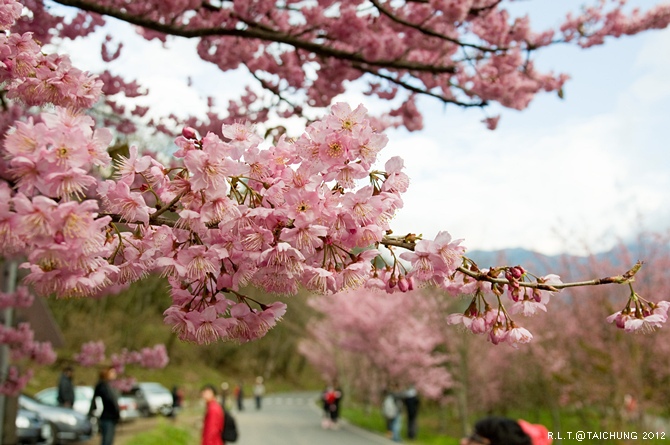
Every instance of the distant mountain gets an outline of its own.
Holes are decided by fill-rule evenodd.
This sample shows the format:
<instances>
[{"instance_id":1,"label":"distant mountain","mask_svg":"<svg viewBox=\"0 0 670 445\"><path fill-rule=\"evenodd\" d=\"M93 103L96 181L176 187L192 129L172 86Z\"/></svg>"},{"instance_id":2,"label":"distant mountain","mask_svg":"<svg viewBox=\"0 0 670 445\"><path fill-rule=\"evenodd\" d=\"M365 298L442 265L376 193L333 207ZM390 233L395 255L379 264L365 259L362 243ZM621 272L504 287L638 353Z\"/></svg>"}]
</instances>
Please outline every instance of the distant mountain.
<instances>
[{"instance_id":1,"label":"distant mountain","mask_svg":"<svg viewBox=\"0 0 670 445\"><path fill-rule=\"evenodd\" d=\"M527 268L532 268L532 272L542 275L557 271L561 265L567 262L576 263L587 261L585 257L564 254L551 256L521 248L506 249L491 251L475 250L471 251L467 251L466 256L474 260L480 268L487 268L495 265L500 266L507 265L512 266L517 265L521 265Z\"/></svg>"},{"instance_id":2,"label":"distant mountain","mask_svg":"<svg viewBox=\"0 0 670 445\"><path fill-rule=\"evenodd\" d=\"M493 266L508 266L521 265L532 270L532 272L541 275L557 272L565 268L565 265L577 266L588 262L589 257L568 254L552 255L547 255L521 248L510 248L491 251L477 250L467 251L466 256L474 260L480 268L487 268ZM648 260L662 252L670 252L670 245L656 242L653 238L641 238L638 242L630 243L615 247L607 251L594 254L597 260L607 259L615 266L620 265L626 268L631 266L638 260ZM622 250L626 252L630 260L623 264Z\"/></svg>"}]
</instances>

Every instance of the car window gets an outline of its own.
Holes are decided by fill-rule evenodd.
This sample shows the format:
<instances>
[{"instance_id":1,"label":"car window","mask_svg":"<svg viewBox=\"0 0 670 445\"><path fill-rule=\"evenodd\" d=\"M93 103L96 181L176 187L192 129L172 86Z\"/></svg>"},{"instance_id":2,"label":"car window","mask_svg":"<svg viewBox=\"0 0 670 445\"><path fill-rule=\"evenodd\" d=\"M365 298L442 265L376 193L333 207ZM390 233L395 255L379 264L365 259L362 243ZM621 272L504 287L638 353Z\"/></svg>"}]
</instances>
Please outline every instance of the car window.
<instances>
[{"instance_id":1,"label":"car window","mask_svg":"<svg viewBox=\"0 0 670 445\"><path fill-rule=\"evenodd\" d=\"M171 393L168 389L163 386L159 384L141 384L141 389L146 392L155 393Z\"/></svg>"},{"instance_id":2,"label":"car window","mask_svg":"<svg viewBox=\"0 0 670 445\"><path fill-rule=\"evenodd\" d=\"M92 388L84 387L76 387L75 390L75 399L85 400L89 400L92 398L93 394L93 390Z\"/></svg>"},{"instance_id":3,"label":"car window","mask_svg":"<svg viewBox=\"0 0 670 445\"><path fill-rule=\"evenodd\" d=\"M37 400L45 404L54 406L58 406L57 397L57 390L48 389L40 392L36 396Z\"/></svg>"}]
</instances>

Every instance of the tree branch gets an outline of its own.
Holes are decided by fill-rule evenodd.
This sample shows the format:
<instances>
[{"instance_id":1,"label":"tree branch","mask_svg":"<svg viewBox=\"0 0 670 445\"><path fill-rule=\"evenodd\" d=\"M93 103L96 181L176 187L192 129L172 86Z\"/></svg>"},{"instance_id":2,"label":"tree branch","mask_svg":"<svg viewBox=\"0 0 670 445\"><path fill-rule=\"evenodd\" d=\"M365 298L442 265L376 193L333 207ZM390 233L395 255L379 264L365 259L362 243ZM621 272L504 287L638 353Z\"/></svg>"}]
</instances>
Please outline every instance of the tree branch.
<instances>
[{"instance_id":1,"label":"tree branch","mask_svg":"<svg viewBox=\"0 0 670 445\"><path fill-rule=\"evenodd\" d=\"M257 39L261 41L283 43L298 49L305 50L323 57L349 61L372 66L411 71L437 73L456 73L456 66L439 66L404 60L385 59L381 60L371 60L364 58L359 52L338 49L311 41L300 39L292 35L266 28L254 23L246 23L250 27L245 29L207 28L188 29L186 27L163 23L143 17L137 16L109 7L83 0L53 0L57 3L87 11L116 18L123 21L169 35L191 38L198 38L212 36L226 36L239 37L245 39Z\"/></svg>"},{"instance_id":2,"label":"tree branch","mask_svg":"<svg viewBox=\"0 0 670 445\"><path fill-rule=\"evenodd\" d=\"M635 274L639 271L644 262L638 261L633 267L623 274L619 275L584 281L555 284L548 284L537 282L526 282L518 281L518 286L529 288L557 292L564 288L591 286L610 284L625 284L634 281ZM391 246L403 248L411 251L415 251L416 242L420 238L412 234L403 237L386 235L379 244L387 246ZM461 266L455 270L478 281L483 281L503 285L509 285L510 281L504 278L493 277L483 272L476 270L471 270L465 267Z\"/></svg>"},{"instance_id":3,"label":"tree branch","mask_svg":"<svg viewBox=\"0 0 670 445\"><path fill-rule=\"evenodd\" d=\"M431 30L405 20L395 15L381 5L378 0L370 0L380 13L387 17L394 22L415 30L425 35L447 41L461 47L469 47L484 52L491 52L506 51L508 48L489 48L479 45L461 42L459 40Z\"/></svg>"}]
</instances>

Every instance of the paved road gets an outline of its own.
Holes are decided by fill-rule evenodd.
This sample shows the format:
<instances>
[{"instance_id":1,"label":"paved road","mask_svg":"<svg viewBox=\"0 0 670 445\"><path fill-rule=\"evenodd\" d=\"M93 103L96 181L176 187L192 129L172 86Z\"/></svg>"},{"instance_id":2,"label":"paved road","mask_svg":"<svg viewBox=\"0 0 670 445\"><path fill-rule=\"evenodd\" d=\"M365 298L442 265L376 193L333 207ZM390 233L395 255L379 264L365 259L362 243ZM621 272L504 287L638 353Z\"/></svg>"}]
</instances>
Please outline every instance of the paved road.
<instances>
[{"instance_id":1,"label":"paved road","mask_svg":"<svg viewBox=\"0 0 670 445\"><path fill-rule=\"evenodd\" d=\"M367 432L356 427L343 423L338 430L324 430L321 426L321 411L314 403L318 393L288 393L280 395L269 395L264 398L262 409L258 412L248 402L244 411L234 413L240 434L238 445L389 445L394 443L382 436Z\"/></svg>"}]
</instances>

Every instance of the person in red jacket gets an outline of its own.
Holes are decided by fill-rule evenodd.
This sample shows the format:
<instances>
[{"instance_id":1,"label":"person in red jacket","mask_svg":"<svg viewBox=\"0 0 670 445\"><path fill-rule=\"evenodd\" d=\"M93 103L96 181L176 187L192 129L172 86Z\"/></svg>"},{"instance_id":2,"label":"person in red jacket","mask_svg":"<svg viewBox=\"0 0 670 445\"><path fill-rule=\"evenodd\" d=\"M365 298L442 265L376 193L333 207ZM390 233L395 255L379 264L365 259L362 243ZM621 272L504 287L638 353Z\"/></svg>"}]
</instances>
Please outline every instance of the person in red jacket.
<instances>
[{"instance_id":1,"label":"person in red jacket","mask_svg":"<svg viewBox=\"0 0 670 445\"><path fill-rule=\"evenodd\" d=\"M201 396L204 400L206 404L206 409L203 426L201 445L225 445L221 437L224 423L224 415L223 410L216 397L216 390L214 386L210 384L204 386L201 392Z\"/></svg>"}]
</instances>

